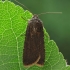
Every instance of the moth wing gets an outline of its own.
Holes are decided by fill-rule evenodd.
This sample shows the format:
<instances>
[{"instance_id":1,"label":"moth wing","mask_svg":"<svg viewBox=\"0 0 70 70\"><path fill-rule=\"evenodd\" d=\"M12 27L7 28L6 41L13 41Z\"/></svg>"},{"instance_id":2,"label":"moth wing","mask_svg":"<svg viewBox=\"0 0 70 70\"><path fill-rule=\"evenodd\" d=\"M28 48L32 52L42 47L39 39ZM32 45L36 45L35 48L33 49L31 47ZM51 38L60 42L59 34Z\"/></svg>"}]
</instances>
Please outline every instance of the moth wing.
<instances>
[{"instance_id":1,"label":"moth wing","mask_svg":"<svg viewBox=\"0 0 70 70\"><path fill-rule=\"evenodd\" d=\"M32 35L28 26L26 33L25 41L24 45L23 56L23 62L24 66L30 66L37 63L39 61L40 57L38 49L38 48L37 44L38 46L37 42L36 38L37 40L36 35Z\"/></svg>"}]
</instances>

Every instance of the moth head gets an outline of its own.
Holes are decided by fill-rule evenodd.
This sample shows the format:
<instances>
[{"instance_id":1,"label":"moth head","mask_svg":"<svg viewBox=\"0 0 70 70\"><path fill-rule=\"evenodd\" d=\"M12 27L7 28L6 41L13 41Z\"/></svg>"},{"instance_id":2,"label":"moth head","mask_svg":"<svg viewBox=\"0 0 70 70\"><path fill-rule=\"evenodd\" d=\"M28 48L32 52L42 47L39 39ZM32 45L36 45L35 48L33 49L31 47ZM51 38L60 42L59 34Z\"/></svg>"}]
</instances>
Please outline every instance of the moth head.
<instances>
[{"instance_id":1,"label":"moth head","mask_svg":"<svg viewBox=\"0 0 70 70\"><path fill-rule=\"evenodd\" d=\"M29 25L31 30L35 32L39 32L39 31L43 30L42 22L39 18L38 15L34 14L36 15L33 15L32 19L29 21Z\"/></svg>"},{"instance_id":2,"label":"moth head","mask_svg":"<svg viewBox=\"0 0 70 70\"><path fill-rule=\"evenodd\" d=\"M32 18L32 19L29 20L29 23L41 23L43 22L39 19L38 15L34 14Z\"/></svg>"}]
</instances>

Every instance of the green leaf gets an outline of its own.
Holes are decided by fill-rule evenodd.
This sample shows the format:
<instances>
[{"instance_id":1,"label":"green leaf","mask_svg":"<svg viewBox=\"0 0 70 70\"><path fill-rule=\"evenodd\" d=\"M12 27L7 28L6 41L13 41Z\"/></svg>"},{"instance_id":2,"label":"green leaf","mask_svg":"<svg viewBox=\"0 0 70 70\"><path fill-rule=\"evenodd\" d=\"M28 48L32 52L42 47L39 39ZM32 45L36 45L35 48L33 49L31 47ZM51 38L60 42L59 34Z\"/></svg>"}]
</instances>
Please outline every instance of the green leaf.
<instances>
[{"instance_id":1,"label":"green leaf","mask_svg":"<svg viewBox=\"0 0 70 70\"><path fill-rule=\"evenodd\" d=\"M63 70L70 70L70 65L69 65Z\"/></svg>"},{"instance_id":2,"label":"green leaf","mask_svg":"<svg viewBox=\"0 0 70 70\"><path fill-rule=\"evenodd\" d=\"M0 0L0 70L62 70L66 69L64 70L69 70L70 68L69 66L66 66L66 62L62 54L60 53L58 48L56 44L53 40L50 40L49 36L44 27L44 34L45 50L45 63L43 67L34 66L27 68L25 68L22 62L22 56L24 45L25 36L24 35L22 36L20 35L26 32L26 28L28 23L27 23L28 21L27 20L31 19L33 15L28 11L23 9L23 8L17 5L16 5L12 2L5 0L7 1L2 1Z\"/></svg>"}]
</instances>

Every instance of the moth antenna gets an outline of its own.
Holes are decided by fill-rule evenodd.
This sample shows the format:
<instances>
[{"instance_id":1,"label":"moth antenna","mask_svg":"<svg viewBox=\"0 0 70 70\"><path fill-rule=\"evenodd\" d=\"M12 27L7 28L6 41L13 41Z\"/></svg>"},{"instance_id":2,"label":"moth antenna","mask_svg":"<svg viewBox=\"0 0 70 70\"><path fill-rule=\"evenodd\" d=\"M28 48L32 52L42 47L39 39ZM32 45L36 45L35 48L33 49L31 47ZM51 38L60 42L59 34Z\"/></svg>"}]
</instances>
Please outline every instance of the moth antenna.
<instances>
[{"instance_id":1,"label":"moth antenna","mask_svg":"<svg viewBox=\"0 0 70 70\"><path fill-rule=\"evenodd\" d=\"M37 13L38 16L42 14L62 14L62 12L46 12L38 14ZM19 2L20 1L15 0L17 3L21 5L27 9L33 14L26 6Z\"/></svg>"},{"instance_id":2,"label":"moth antenna","mask_svg":"<svg viewBox=\"0 0 70 70\"><path fill-rule=\"evenodd\" d=\"M15 0L17 3L24 7L32 13L25 5L16 0Z\"/></svg>"},{"instance_id":3,"label":"moth antenna","mask_svg":"<svg viewBox=\"0 0 70 70\"><path fill-rule=\"evenodd\" d=\"M38 14L38 16L44 14L62 14L62 12L46 12Z\"/></svg>"}]
</instances>

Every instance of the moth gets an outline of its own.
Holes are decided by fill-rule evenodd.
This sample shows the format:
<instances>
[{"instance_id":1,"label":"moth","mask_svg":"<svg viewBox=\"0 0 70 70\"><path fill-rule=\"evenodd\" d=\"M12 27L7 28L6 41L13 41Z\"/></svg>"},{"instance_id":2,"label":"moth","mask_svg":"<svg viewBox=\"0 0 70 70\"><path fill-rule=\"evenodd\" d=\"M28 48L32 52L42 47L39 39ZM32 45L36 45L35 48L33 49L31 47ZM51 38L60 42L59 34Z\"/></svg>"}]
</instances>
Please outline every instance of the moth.
<instances>
[{"instance_id":1,"label":"moth","mask_svg":"<svg viewBox=\"0 0 70 70\"><path fill-rule=\"evenodd\" d=\"M28 25L26 30L25 39L23 53L23 62L24 66L28 67L29 66L37 65L38 66L43 66L45 61L45 52L44 41L44 37L43 24L41 20L39 19L38 15L35 14L32 18L32 19L28 21ZM48 14L46 13L51 14L62 14L62 12L47 12L43 13L39 14L39 15L44 14ZM28 8L16 0L15 1L28 9Z\"/></svg>"},{"instance_id":2,"label":"moth","mask_svg":"<svg viewBox=\"0 0 70 70\"><path fill-rule=\"evenodd\" d=\"M31 66L35 65L39 66L43 66L45 61L45 53L44 40L44 34L42 21L39 19L38 15L35 14L32 18L32 19L28 21L28 25L26 30L25 39L23 53L23 62L24 66L28 67Z\"/></svg>"}]
</instances>

